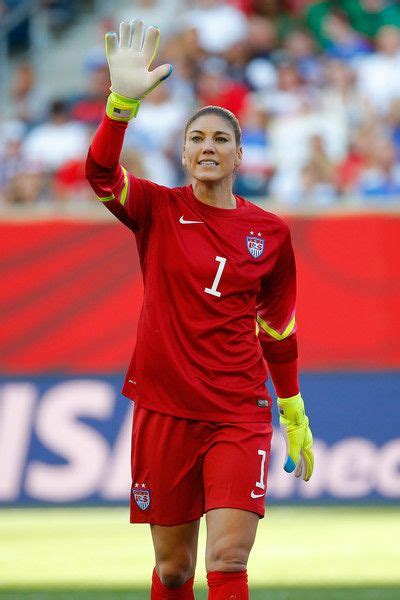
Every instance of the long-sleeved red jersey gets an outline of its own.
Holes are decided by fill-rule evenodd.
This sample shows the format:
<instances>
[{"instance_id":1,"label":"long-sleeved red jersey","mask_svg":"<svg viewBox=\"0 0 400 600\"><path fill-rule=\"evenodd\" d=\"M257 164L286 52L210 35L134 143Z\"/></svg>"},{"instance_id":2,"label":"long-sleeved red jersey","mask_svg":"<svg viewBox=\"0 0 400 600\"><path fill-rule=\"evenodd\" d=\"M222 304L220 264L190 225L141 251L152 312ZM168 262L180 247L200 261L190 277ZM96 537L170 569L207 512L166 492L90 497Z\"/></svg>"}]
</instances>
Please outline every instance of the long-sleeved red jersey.
<instances>
[{"instance_id":1,"label":"long-sleeved red jersey","mask_svg":"<svg viewBox=\"0 0 400 600\"><path fill-rule=\"evenodd\" d=\"M126 125L105 118L93 141L87 160L87 177L96 194L106 207L134 232L142 269L144 285L144 300L138 328L136 348L126 376L123 393L147 409L183 418L222 422L253 422L271 420L271 401L265 386L267 373L263 357L270 363L293 363L297 357L294 313L296 280L294 259L288 227L281 219L238 196L236 209L215 208L198 200L189 186L170 189L136 177L126 172L118 163ZM255 322L257 318L259 333L257 338Z\"/></svg>"}]
</instances>

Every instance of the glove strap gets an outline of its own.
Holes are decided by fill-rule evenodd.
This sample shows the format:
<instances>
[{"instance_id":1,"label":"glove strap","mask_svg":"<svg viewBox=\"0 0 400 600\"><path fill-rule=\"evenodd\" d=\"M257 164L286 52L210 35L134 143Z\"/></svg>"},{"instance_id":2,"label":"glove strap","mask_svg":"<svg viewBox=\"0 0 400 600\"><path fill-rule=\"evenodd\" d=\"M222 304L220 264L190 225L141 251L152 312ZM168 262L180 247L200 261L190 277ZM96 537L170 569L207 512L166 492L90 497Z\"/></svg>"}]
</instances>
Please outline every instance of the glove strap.
<instances>
[{"instance_id":1,"label":"glove strap","mask_svg":"<svg viewBox=\"0 0 400 600\"><path fill-rule=\"evenodd\" d=\"M128 98L111 91L111 93L108 98L106 108L106 114L112 119L118 121L127 122L138 115L140 104L140 100Z\"/></svg>"},{"instance_id":2,"label":"glove strap","mask_svg":"<svg viewBox=\"0 0 400 600\"><path fill-rule=\"evenodd\" d=\"M304 403L300 392L294 396L287 398L277 398L277 402L279 410L280 416L281 416L290 421L295 423L300 424L304 421L305 416Z\"/></svg>"}]
</instances>

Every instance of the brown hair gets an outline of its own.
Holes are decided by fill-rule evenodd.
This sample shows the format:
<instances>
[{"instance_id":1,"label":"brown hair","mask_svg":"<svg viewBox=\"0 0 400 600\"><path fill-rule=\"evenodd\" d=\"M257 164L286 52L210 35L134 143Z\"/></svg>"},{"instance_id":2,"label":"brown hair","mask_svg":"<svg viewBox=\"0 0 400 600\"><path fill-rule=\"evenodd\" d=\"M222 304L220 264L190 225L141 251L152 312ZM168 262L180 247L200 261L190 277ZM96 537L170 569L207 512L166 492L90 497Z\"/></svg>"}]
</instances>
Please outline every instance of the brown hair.
<instances>
[{"instance_id":1,"label":"brown hair","mask_svg":"<svg viewBox=\"0 0 400 600\"><path fill-rule=\"evenodd\" d=\"M238 120L234 114L227 109L217 106L210 105L201 108L196 111L188 120L186 124L185 131L185 140L189 128L196 119L204 115L209 114L215 114L223 118L230 126L233 129L236 143L236 146L240 146L242 141L242 132Z\"/></svg>"}]
</instances>

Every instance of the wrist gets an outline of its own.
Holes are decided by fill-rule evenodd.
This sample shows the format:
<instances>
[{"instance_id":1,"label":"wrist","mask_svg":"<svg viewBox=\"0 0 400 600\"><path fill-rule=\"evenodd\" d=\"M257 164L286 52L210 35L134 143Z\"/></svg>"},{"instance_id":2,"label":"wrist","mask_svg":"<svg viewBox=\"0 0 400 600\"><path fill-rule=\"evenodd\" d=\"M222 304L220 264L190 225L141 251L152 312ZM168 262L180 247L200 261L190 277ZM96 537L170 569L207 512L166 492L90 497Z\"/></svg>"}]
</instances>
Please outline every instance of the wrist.
<instances>
[{"instance_id":1,"label":"wrist","mask_svg":"<svg viewBox=\"0 0 400 600\"><path fill-rule=\"evenodd\" d=\"M300 400L301 404L303 402L302 397L300 392L292 396L283 398L281 397L277 397L278 404L279 403L283 403L287 405L296 404L300 403L299 402Z\"/></svg>"},{"instance_id":2,"label":"wrist","mask_svg":"<svg viewBox=\"0 0 400 600\"><path fill-rule=\"evenodd\" d=\"M304 420L305 414L304 403L302 397L300 393L295 395L287 398L277 398L277 403L279 411L280 417L282 417L298 424L301 424Z\"/></svg>"},{"instance_id":3,"label":"wrist","mask_svg":"<svg viewBox=\"0 0 400 600\"><path fill-rule=\"evenodd\" d=\"M133 118L137 116L140 106L140 100L125 97L113 91L112 90L107 100L106 111L107 116L116 121L128 122Z\"/></svg>"}]
</instances>

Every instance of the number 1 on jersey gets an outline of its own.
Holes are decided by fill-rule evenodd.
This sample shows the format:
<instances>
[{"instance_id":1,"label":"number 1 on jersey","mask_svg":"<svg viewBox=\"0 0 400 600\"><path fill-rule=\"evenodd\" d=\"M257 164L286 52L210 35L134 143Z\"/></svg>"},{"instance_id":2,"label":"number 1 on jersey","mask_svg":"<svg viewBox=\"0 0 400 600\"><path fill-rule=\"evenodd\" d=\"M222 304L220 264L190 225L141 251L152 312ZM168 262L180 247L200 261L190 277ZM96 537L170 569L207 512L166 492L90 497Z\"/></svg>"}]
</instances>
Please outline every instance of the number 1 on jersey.
<instances>
[{"instance_id":1,"label":"number 1 on jersey","mask_svg":"<svg viewBox=\"0 0 400 600\"><path fill-rule=\"evenodd\" d=\"M209 294L214 296L219 297L221 296L221 292L218 291L217 288L221 278L227 259L223 257L217 256L216 255L215 260L220 263L211 288L205 288L204 291Z\"/></svg>"}]
</instances>

